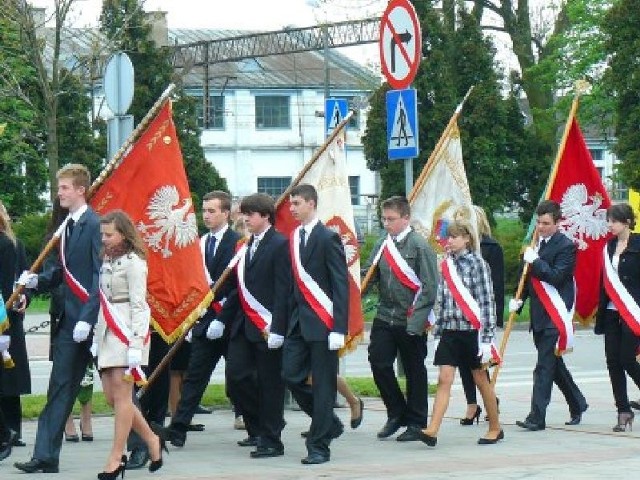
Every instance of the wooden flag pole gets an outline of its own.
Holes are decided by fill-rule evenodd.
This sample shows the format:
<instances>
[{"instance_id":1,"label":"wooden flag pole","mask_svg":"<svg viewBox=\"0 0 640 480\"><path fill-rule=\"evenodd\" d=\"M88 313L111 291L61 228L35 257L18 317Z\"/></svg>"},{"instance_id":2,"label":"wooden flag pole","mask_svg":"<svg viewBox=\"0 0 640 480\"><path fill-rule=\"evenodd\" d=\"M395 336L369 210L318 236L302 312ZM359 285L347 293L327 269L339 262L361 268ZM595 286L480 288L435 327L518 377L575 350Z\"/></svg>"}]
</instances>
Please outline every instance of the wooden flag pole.
<instances>
[{"instance_id":1,"label":"wooden flag pole","mask_svg":"<svg viewBox=\"0 0 640 480\"><path fill-rule=\"evenodd\" d=\"M146 128L150 122L167 100L172 92L175 88L175 84L170 84L131 134L127 140L108 163L88 190L86 197L88 201L122 160L125 154ZM37 272L52 249L56 247L60 237L57 231L45 246L37 258L30 267L29 271L33 273ZM20 295L24 289L24 285L18 285L7 301L6 308L9 309Z\"/></svg>"},{"instance_id":2,"label":"wooden flag pole","mask_svg":"<svg viewBox=\"0 0 640 480\"><path fill-rule=\"evenodd\" d=\"M555 180L561 159L563 155L569 133L579 105L579 97L581 92L578 90L574 98L558 150L549 178L543 199L548 199L553 183ZM500 347L500 357L503 358L505 353L509 337L512 330L516 315L516 312L511 312L502 339ZM529 272L530 265L525 263L514 299L518 300L522 296L525 280ZM496 365L492 373L491 383L495 385L500 371L500 365ZM536 246L538 235L536 230L533 235L529 247Z\"/></svg>"}]
</instances>

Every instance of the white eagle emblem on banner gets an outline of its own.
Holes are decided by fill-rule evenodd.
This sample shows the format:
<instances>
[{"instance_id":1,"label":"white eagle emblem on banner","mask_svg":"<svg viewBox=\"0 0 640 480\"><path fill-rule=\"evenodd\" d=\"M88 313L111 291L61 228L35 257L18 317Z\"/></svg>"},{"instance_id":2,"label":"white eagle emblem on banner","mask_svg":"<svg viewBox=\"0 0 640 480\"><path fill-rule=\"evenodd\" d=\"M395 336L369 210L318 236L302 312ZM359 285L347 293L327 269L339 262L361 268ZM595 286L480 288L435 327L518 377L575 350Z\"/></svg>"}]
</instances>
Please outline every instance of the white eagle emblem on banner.
<instances>
[{"instance_id":1,"label":"white eagle emblem on banner","mask_svg":"<svg viewBox=\"0 0 640 480\"><path fill-rule=\"evenodd\" d=\"M564 194L560 205L563 217L560 221L559 227L562 232L577 245L580 250L585 250L589 247L585 239L597 240L607 235L608 231L606 216L606 209L600 208L602 202L602 198L597 192L594 196L588 194L587 188L583 183L571 185Z\"/></svg>"},{"instance_id":2,"label":"white eagle emblem on banner","mask_svg":"<svg viewBox=\"0 0 640 480\"><path fill-rule=\"evenodd\" d=\"M191 211L192 203L190 198L181 199L177 188L172 185L166 185L157 189L153 195L146 210L151 224L146 224L140 220L136 228L142 233L146 244L155 252L161 252L165 259L172 255L170 244L172 240L177 248L184 248L198 239L197 223L195 213Z\"/></svg>"}]
</instances>

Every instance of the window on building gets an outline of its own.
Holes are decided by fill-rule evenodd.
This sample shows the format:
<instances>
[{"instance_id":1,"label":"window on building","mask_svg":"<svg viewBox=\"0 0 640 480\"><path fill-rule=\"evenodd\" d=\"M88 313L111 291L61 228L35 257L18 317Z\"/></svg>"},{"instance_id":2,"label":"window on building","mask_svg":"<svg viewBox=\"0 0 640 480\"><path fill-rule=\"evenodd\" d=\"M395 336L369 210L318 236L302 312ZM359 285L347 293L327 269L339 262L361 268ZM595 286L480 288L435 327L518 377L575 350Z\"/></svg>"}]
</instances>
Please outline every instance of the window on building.
<instances>
[{"instance_id":1,"label":"window on building","mask_svg":"<svg viewBox=\"0 0 640 480\"><path fill-rule=\"evenodd\" d=\"M349 110L354 109L354 114L350 119L347 128L353 130L360 130L360 108L356 105L356 101L360 99L357 97L344 97L347 99L348 105Z\"/></svg>"},{"instance_id":2,"label":"window on building","mask_svg":"<svg viewBox=\"0 0 640 480\"><path fill-rule=\"evenodd\" d=\"M198 101L196 105L197 124L200 128L209 129L224 129L224 113L225 103L224 101L225 97L220 95L212 95L209 97L208 114L208 118L205 118L204 114L205 108L203 97L197 97Z\"/></svg>"},{"instance_id":3,"label":"window on building","mask_svg":"<svg viewBox=\"0 0 640 480\"><path fill-rule=\"evenodd\" d=\"M599 175L602 180L606 180L604 178L604 167L596 167L597 172L598 170Z\"/></svg>"},{"instance_id":4,"label":"window on building","mask_svg":"<svg viewBox=\"0 0 640 480\"><path fill-rule=\"evenodd\" d=\"M351 196L351 205L360 205L360 176L349 176L349 185Z\"/></svg>"},{"instance_id":5,"label":"window on building","mask_svg":"<svg viewBox=\"0 0 640 480\"><path fill-rule=\"evenodd\" d=\"M602 149L589 149L591 156L593 161L600 161L604 159L604 150Z\"/></svg>"},{"instance_id":6,"label":"window on building","mask_svg":"<svg viewBox=\"0 0 640 480\"><path fill-rule=\"evenodd\" d=\"M271 196L276 199L284 192L291 183L292 177L258 177L257 182L257 192L267 194Z\"/></svg>"},{"instance_id":7,"label":"window on building","mask_svg":"<svg viewBox=\"0 0 640 480\"><path fill-rule=\"evenodd\" d=\"M291 127L290 114L290 97L285 95L273 96L261 95L255 97L255 125L257 129L282 129Z\"/></svg>"}]
</instances>

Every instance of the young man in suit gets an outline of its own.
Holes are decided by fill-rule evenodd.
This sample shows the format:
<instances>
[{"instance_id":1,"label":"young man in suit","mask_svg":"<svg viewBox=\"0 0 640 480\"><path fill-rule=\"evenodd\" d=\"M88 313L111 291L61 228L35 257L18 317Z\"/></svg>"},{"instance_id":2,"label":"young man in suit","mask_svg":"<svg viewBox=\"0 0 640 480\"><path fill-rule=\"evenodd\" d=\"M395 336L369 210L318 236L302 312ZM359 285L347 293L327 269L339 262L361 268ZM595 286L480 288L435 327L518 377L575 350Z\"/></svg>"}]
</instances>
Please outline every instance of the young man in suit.
<instances>
[{"instance_id":1,"label":"young man in suit","mask_svg":"<svg viewBox=\"0 0 640 480\"><path fill-rule=\"evenodd\" d=\"M59 458L65 424L78 393L87 365L90 360L91 335L99 310L99 282L101 239L99 217L86 203L86 194L90 186L90 174L84 165L68 164L57 172L59 205L69 210L69 219L61 235L60 260L38 275L24 271L17 283L42 291L50 290L63 283L64 310L52 346L52 368L45 407L39 417L34 451L31 461L15 463L15 467L27 473L43 472L54 473L59 471Z\"/></svg>"},{"instance_id":2,"label":"young man in suit","mask_svg":"<svg viewBox=\"0 0 640 480\"><path fill-rule=\"evenodd\" d=\"M285 453L280 434L284 426L284 383L282 379L282 346L286 329L291 282L288 240L273 228L274 213L274 200L266 194L253 194L242 199L240 207L247 229L251 236L244 251L239 253L237 268L237 288L225 304L219 319L223 328L231 329L226 368L227 381L235 402L241 409L249 438L237 442L241 446L256 446L250 453L250 458L264 458L281 456Z\"/></svg>"},{"instance_id":3,"label":"young man in suit","mask_svg":"<svg viewBox=\"0 0 640 480\"><path fill-rule=\"evenodd\" d=\"M299 184L290 191L290 209L293 215L301 224L293 233L291 249L292 268L294 273L291 316L283 351L283 376L296 401L312 420L306 443L308 455L300 461L304 464L318 464L330 461L330 441L342 435L344 427L333 411L336 396L338 365L338 350L344 346L347 332L348 306L348 272L344 248L338 233L327 228L317 217L317 193L313 185ZM312 379L311 385L306 381L310 375Z\"/></svg>"},{"instance_id":4,"label":"young man in suit","mask_svg":"<svg viewBox=\"0 0 640 480\"><path fill-rule=\"evenodd\" d=\"M229 295L236 287L235 273L231 273L220 287L216 290L214 298L204 316L194 325L191 335L192 348L179 402L169 427L161 430L161 434L175 446L182 447L186 440L186 436L191 427L191 421L197 409L202 396L209 382L212 373L221 357L227 355L228 335L223 335L224 325L217 318ZM201 238L201 246L207 279L211 287L217 281L234 256L240 236L228 226L231 207L231 198L228 193L221 191L213 191L203 196L203 222L210 231Z\"/></svg>"},{"instance_id":5,"label":"young man in suit","mask_svg":"<svg viewBox=\"0 0 640 480\"><path fill-rule=\"evenodd\" d=\"M575 383L561 356L556 356L555 349L560 334L551 316L570 314L575 300L575 288L573 275L576 261L576 248L572 241L557 229L561 215L560 204L551 200L545 200L539 204L536 210L537 220L536 227L540 242L536 248L529 247L525 250L524 261L529 264L530 271L527 280L525 293L522 300L511 299L509 308L512 312L520 310L525 299L529 296L531 323L530 327L538 354L535 370L530 412L524 421L517 421L516 425L531 431L544 430L546 426L546 410L549 403L554 382L559 386L569 406L571 418L566 424L573 425L580 423L582 414L587 410L588 406L584 397ZM551 291L559 296L566 312L551 312L546 309L539 295L539 286L544 281L548 286L544 291ZM536 279L541 281L534 285Z\"/></svg>"},{"instance_id":6,"label":"young man in suit","mask_svg":"<svg viewBox=\"0 0 640 480\"><path fill-rule=\"evenodd\" d=\"M424 238L410 226L411 220L410 204L405 197L395 196L387 199L382 203L382 222L387 234L376 243L368 262L369 266L377 260L377 269L370 285L377 281L379 288L379 303L371 331L369 350L369 360L374 380L380 392L387 411L387 422L377 434L378 439L385 439L395 434L405 424L408 428L397 437L396 441L415 441L420 439L420 430L427 426L428 404L428 384L425 363L427 352L427 320L435 303L438 279L435 253ZM405 370L407 386L406 397L400 388L393 365L399 355ZM406 282L409 278L413 279L411 283ZM401 270L405 276L398 275Z\"/></svg>"}]
</instances>

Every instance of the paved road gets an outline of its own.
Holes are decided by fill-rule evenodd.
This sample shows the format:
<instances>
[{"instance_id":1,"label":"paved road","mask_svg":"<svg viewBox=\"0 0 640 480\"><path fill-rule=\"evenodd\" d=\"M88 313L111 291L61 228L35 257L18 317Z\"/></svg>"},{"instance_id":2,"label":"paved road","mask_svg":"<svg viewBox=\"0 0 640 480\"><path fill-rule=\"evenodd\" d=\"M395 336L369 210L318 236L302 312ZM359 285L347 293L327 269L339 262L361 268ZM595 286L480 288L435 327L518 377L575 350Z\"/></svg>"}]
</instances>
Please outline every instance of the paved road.
<instances>
[{"instance_id":1,"label":"paved road","mask_svg":"<svg viewBox=\"0 0 640 480\"><path fill-rule=\"evenodd\" d=\"M166 466L156 474L156 478L175 479L300 479L323 478L350 479L414 479L469 478L491 476L502 479L574 479L597 479L616 476L632 477L631 471L640 471L640 434L632 432L613 434L610 427L615 423L615 413L603 357L602 339L586 331L579 331L576 351L565 358L591 405L580 426L564 427L568 412L560 393L554 392L547 419L548 428L542 432L526 432L515 426L515 420L525 417L529 406L534 350L527 331L515 331L512 337L498 385L506 440L495 446L477 446L476 441L485 431L487 423L463 428L458 421L464 410L464 398L460 387L454 389L448 415L440 432L438 446L432 450L419 443L402 444L393 440L379 441L374 436L385 420L384 407L378 399L365 399L364 423L357 431L350 430L332 444L332 461L324 466L303 467L298 460L305 455L304 443L299 434L309 423L303 412L286 411L287 427L284 432L285 456L277 459L251 460L248 451L234 444L244 433L232 430L233 415L227 410L216 411L213 415L198 415L195 420L206 424L206 432L190 434L185 449L170 448L171 454L166 456ZM61 460L62 475L69 480L94 478L101 469L109 449L113 426L111 416L95 419L95 443L64 444ZM15 449L11 458L0 463L0 478L27 478L11 467L12 461L28 459L35 434L35 422L26 422L23 436L30 446ZM362 345L347 361L347 376L370 376L366 360L366 346ZM47 361L34 359L32 365L39 386L47 378ZM148 471L127 472L127 478L148 478ZM340 409L337 413L348 422L348 409ZM29 335L30 348L41 340ZM430 366L430 381L436 381L435 370ZM637 388L630 386L631 397L639 396ZM219 371L213 377L214 382L222 381Z\"/></svg>"}]
</instances>

